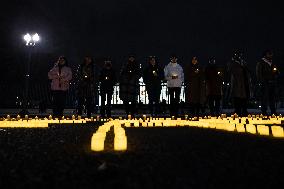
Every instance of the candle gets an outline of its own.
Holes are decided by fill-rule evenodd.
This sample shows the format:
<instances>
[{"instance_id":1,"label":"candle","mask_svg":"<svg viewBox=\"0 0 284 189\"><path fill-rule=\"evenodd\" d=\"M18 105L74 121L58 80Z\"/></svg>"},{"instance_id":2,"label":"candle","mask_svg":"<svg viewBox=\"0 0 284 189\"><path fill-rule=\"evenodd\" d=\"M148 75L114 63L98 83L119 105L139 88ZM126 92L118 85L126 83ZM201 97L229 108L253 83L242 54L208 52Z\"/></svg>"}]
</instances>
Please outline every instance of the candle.
<instances>
[{"instance_id":1,"label":"candle","mask_svg":"<svg viewBox=\"0 0 284 189\"><path fill-rule=\"evenodd\" d=\"M269 136L269 128L267 126L263 125L257 125L257 130L260 135L264 135Z\"/></svg>"},{"instance_id":2,"label":"candle","mask_svg":"<svg viewBox=\"0 0 284 189\"><path fill-rule=\"evenodd\" d=\"M277 70L276 66L275 68L274 66L273 71L276 72Z\"/></svg>"},{"instance_id":3,"label":"candle","mask_svg":"<svg viewBox=\"0 0 284 189\"><path fill-rule=\"evenodd\" d=\"M28 120L29 119L27 114L26 116L25 114L25 119Z\"/></svg>"},{"instance_id":4,"label":"candle","mask_svg":"<svg viewBox=\"0 0 284 189\"><path fill-rule=\"evenodd\" d=\"M72 120L75 120L75 115L72 115Z\"/></svg>"},{"instance_id":5,"label":"candle","mask_svg":"<svg viewBox=\"0 0 284 189\"><path fill-rule=\"evenodd\" d=\"M108 80L110 78L106 77L105 76L105 80Z\"/></svg>"},{"instance_id":6,"label":"candle","mask_svg":"<svg viewBox=\"0 0 284 189\"><path fill-rule=\"evenodd\" d=\"M216 73L219 75L222 73L219 71Z\"/></svg>"},{"instance_id":7,"label":"candle","mask_svg":"<svg viewBox=\"0 0 284 189\"><path fill-rule=\"evenodd\" d=\"M97 114L96 121L100 121L100 116L98 115Z\"/></svg>"},{"instance_id":8,"label":"candle","mask_svg":"<svg viewBox=\"0 0 284 189\"><path fill-rule=\"evenodd\" d=\"M47 119L52 120L52 115L49 115L49 118Z\"/></svg>"},{"instance_id":9,"label":"candle","mask_svg":"<svg viewBox=\"0 0 284 189\"><path fill-rule=\"evenodd\" d=\"M128 119L130 120L131 119L131 115L128 115Z\"/></svg>"},{"instance_id":10,"label":"candle","mask_svg":"<svg viewBox=\"0 0 284 189\"><path fill-rule=\"evenodd\" d=\"M146 119L146 115L143 115L143 121L147 120Z\"/></svg>"}]
</instances>

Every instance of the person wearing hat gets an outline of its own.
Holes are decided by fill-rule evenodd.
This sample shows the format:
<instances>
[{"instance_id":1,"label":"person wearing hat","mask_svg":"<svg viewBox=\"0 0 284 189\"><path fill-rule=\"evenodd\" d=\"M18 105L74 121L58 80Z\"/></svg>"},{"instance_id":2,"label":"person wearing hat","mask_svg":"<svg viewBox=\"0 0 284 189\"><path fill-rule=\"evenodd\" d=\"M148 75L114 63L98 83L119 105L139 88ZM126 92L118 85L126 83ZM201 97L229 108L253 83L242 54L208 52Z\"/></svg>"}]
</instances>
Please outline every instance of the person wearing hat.
<instances>
[{"instance_id":1,"label":"person wearing hat","mask_svg":"<svg viewBox=\"0 0 284 189\"><path fill-rule=\"evenodd\" d=\"M261 106L261 110L263 115L267 115L267 108L269 104L271 114L276 114L276 108L277 88L277 79L279 75L279 70L272 60L273 60L273 51L271 50L266 50L263 54L263 56L261 60L257 63L256 68L256 74L259 86L260 86Z\"/></svg>"},{"instance_id":2,"label":"person wearing hat","mask_svg":"<svg viewBox=\"0 0 284 189\"><path fill-rule=\"evenodd\" d=\"M164 71L164 76L167 82L168 92L168 93L170 97L170 115L173 116L178 117L179 113L179 108L180 96L182 84L184 81L184 74L183 69L177 62L177 56L173 54L170 58L170 63L165 66Z\"/></svg>"},{"instance_id":3,"label":"person wearing hat","mask_svg":"<svg viewBox=\"0 0 284 189\"><path fill-rule=\"evenodd\" d=\"M65 56L60 56L54 66L48 73L48 77L51 81L52 100L53 102L53 116L59 118L63 117L63 113L65 106L67 92L69 88L69 84L71 79L72 79L72 71L68 64L67 60Z\"/></svg>"},{"instance_id":4,"label":"person wearing hat","mask_svg":"<svg viewBox=\"0 0 284 189\"><path fill-rule=\"evenodd\" d=\"M99 75L100 86L101 104L100 113L103 118L107 115L107 117L111 117L111 102L113 94L114 88L115 83L116 85L116 75L114 70L112 67L112 63L110 59L106 59L104 62L104 66ZM106 100L107 102L107 103L105 102Z\"/></svg>"},{"instance_id":5,"label":"person wearing hat","mask_svg":"<svg viewBox=\"0 0 284 189\"><path fill-rule=\"evenodd\" d=\"M126 114L128 115L132 115L133 117L136 112L136 108L137 100L139 93L139 80L141 76L140 69L138 64L136 61L135 57L132 53L128 58L128 60L121 70L119 78L119 96L120 98L123 102L125 109Z\"/></svg>"},{"instance_id":6,"label":"person wearing hat","mask_svg":"<svg viewBox=\"0 0 284 189\"><path fill-rule=\"evenodd\" d=\"M159 107L160 97L162 86L161 84L163 79L164 79L164 75L163 70L158 64L155 56L150 56L148 59L148 63L143 72L143 80L146 86L149 102L150 111L151 115L157 115L157 114L159 111Z\"/></svg>"}]
</instances>

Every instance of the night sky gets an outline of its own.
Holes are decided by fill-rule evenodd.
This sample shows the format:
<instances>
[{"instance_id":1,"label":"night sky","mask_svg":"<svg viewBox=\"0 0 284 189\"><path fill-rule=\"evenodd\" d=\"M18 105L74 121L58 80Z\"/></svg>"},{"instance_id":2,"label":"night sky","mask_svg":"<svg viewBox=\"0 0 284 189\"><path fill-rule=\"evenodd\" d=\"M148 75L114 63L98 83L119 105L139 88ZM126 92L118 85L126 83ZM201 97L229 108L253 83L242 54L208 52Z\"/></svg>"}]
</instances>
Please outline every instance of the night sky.
<instances>
[{"instance_id":1,"label":"night sky","mask_svg":"<svg viewBox=\"0 0 284 189\"><path fill-rule=\"evenodd\" d=\"M43 72L47 72L52 65L57 56L63 54L67 56L71 65L80 64L84 55L91 55L95 58L111 56L116 68L121 67L129 53L135 53L140 63L145 64L145 57L151 55L158 56L162 65L167 64L170 53L175 53L180 57L179 62L184 65L189 63L191 56L196 55L200 58L200 64L206 64L208 57L215 56L220 64L224 64L230 57L232 50L236 48L243 49L247 57L249 65L253 69L263 50L270 48L274 49L278 64L282 63L284 50L284 13L279 1L268 1L264 2L243 0L234 1L222 0L215 1L209 0L179 0L173 1L155 0L84 0L78 1L62 0L58 1L46 0L33 1L29 0L23 1L10 0L1 7L1 61L2 65L8 68L4 75L8 77L22 68L26 51L22 37L27 32L38 32L42 38L36 49L33 59L35 67Z\"/></svg>"}]
</instances>

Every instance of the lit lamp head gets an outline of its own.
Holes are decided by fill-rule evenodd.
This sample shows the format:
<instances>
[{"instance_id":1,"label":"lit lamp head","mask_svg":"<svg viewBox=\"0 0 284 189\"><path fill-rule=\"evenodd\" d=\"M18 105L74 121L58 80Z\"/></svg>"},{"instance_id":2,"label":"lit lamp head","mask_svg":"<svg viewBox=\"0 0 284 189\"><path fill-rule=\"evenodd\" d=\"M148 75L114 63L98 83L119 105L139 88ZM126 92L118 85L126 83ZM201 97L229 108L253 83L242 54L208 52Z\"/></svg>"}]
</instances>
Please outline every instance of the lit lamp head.
<instances>
[{"instance_id":1,"label":"lit lamp head","mask_svg":"<svg viewBox=\"0 0 284 189\"><path fill-rule=\"evenodd\" d=\"M24 39L26 42L26 46L34 46L40 39L39 35L36 33L34 35L30 35L28 32L25 36L24 34Z\"/></svg>"}]
</instances>

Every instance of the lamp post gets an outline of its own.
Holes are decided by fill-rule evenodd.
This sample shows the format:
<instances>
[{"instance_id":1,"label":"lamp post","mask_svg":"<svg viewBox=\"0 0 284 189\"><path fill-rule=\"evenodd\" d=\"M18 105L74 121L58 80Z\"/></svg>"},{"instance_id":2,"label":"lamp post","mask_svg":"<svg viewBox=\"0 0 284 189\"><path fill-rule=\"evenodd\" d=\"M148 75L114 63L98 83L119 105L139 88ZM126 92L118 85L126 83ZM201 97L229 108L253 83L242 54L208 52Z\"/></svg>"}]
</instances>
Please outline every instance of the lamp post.
<instances>
[{"instance_id":1,"label":"lamp post","mask_svg":"<svg viewBox=\"0 0 284 189\"><path fill-rule=\"evenodd\" d=\"M22 115L27 115L29 114L28 109L28 99L29 89L30 71L30 67L32 54L32 50L36 45L37 42L39 42L40 38L38 34L36 33L32 35L31 36L28 32L25 36L24 34L24 39L26 43L27 44L25 44L28 49L28 60L26 65L25 82L25 88L23 97L23 107L19 114Z\"/></svg>"}]
</instances>

